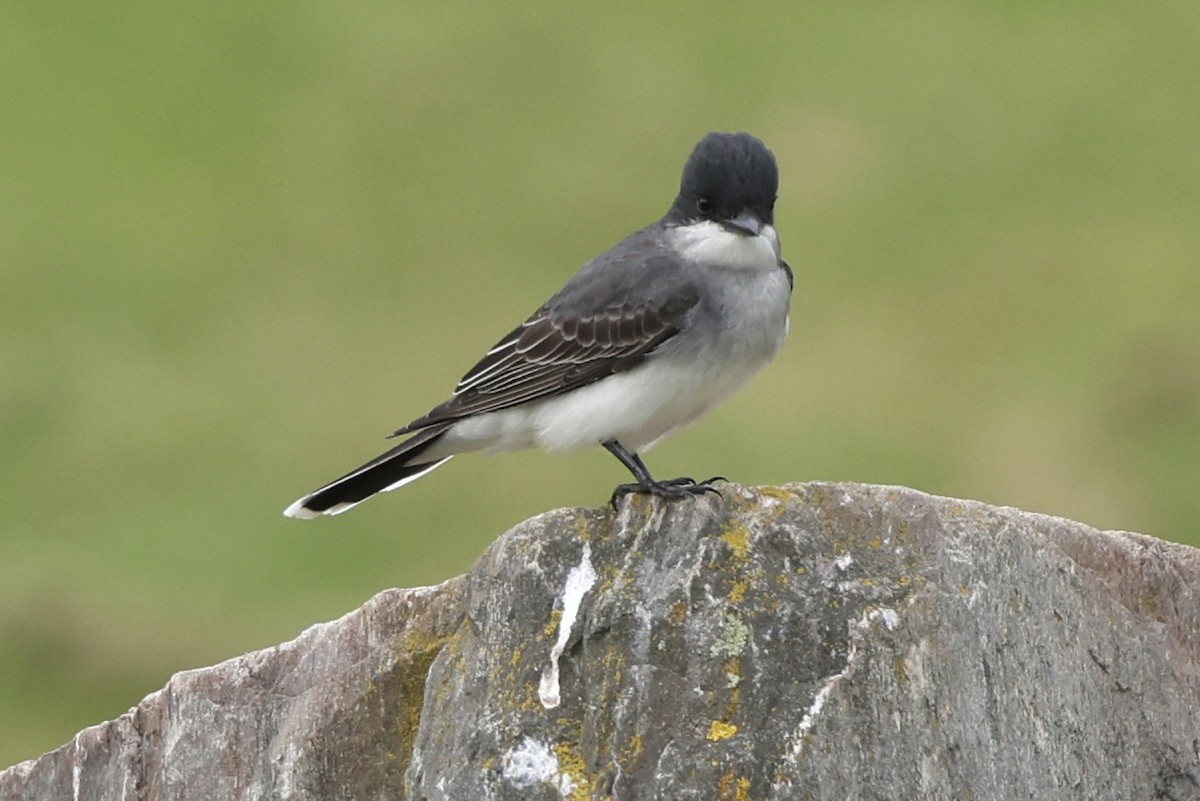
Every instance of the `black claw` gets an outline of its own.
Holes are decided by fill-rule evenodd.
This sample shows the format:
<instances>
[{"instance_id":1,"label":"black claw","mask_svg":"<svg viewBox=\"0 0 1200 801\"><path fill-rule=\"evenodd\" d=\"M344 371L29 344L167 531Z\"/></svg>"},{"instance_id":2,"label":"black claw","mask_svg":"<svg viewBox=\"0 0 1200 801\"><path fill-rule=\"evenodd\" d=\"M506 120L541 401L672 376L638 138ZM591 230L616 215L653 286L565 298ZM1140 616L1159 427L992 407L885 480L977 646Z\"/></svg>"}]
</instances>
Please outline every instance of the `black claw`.
<instances>
[{"instance_id":1,"label":"black claw","mask_svg":"<svg viewBox=\"0 0 1200 801\"><path fill-rule=\"evenodd\" d=\"M609 501L610 505L616 510L618 501L626 495L633 492L642 491L642 486L638 484L620 484L614 489Z\"/></svg>"},{"instance_id":2,"label":"black claw","mask_svg":"<svg viewBox=\"0 0 1200 801\"><path fill-rule=\"evenodd\" d=\"M678 487L693 485L698 484L692 477L680 477L678 478L655 482L663 486Z\"/></svg>"},{"instance_id":3,"label":"black claw","mask_svg":"<svg viewBox=\"0 0 1200 801\"><path fill-rule=\"evenodd\" d=\"M616 510L619 499L633 492L643 492L669 500L673 500L693 496L705 494L711 492L721 497L719 490L712 485L712 481L725 480L719 476L705 481L697 482L687 476L670 480L623 484L617 486L612 493L609 503Z\"/></svg>"}]
</instances>

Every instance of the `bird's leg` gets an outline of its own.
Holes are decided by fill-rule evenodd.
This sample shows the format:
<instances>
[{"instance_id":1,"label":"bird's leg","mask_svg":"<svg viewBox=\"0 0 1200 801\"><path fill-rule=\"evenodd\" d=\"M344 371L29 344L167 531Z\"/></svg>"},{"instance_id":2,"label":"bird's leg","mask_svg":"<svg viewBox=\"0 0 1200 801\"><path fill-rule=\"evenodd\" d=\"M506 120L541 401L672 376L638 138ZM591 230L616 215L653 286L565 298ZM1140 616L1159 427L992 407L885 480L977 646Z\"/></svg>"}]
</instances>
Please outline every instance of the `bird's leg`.
<instances>
[{"instance_id":1,"label":"bird's leg","mask_svg":"<svg viewBox=\"0 0 1200 801\"><path fill-rule=\"evenodd\" d=\"M609 502L615 508L618 500L625 495L634 492L645 492L668 499L673 499L710 492L720 494L711 484L724 478L718 476L699 483L689 477L683 477L661 481L654 480L646 465L638 455L627 450L617 440L609 440L602 443L606 449L622 462L638 481L634 483L620 484L615 488Z\"/></svg>"}]
</instances>

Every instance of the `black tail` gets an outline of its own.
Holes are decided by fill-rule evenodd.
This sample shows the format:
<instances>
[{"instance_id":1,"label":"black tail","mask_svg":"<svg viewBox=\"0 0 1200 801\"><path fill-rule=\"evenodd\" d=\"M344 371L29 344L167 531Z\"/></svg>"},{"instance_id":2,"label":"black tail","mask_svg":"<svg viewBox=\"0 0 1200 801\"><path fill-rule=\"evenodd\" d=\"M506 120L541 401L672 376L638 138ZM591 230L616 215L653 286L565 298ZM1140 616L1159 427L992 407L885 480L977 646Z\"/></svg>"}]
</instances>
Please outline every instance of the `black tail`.
<instances>
[{"instance_id":1,"label":"black tail","mask_svg":"<svg viewBox=\"0 0 1200 801\"><path fill-rule=\"evenodd\" d=\"M304 519L341 513L379 492L395 489L413 481L444 463L451 457L447 456L429 461L420 461L420 456L443 435L452 423L445 423L424 429L412 437L363 465L295 502L284 511L285 516Z\"/></svg>"}]
</instances>

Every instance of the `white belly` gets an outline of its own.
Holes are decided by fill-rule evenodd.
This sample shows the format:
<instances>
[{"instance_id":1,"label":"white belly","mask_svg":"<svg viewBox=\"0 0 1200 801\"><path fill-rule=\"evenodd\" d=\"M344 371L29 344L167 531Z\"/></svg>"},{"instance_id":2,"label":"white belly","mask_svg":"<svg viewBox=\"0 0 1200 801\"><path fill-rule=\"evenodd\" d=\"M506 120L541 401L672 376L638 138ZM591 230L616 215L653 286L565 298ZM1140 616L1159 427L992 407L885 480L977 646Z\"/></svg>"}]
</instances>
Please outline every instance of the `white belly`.
<instances>
[{"instance_id":1,"label":"white belly","mask_svg":"<svg viewBox=\"0 0 1200 801\"><path fill-rule=\"evenodd\" d=\"M647 449L660 439L691 424L736 392L763 364L719 367L699 362L684 366L666 362L646 364L630 372L616 375L564 397L540 403L530 416L536 446L549 450L572 449L615 439L628 449L637 452Z\"/></svg>"},{"instance_id":2,"label":"white belly","mask_svg":"<svg viewBox=\"0 0 1200 801\"><path fill-rule=\"evenodd\" d=\"M528 405L466 419L455 425L442 441L447 454L471 450L505 451L532 448L556 451L592 446L614 438L631 451L644 451L656 441L692 423L739 389L762 364L720 368L698 362L683 366L667 361L647 362L631 371L617 374L567 394Z\"/></svg>"}]
</instances>

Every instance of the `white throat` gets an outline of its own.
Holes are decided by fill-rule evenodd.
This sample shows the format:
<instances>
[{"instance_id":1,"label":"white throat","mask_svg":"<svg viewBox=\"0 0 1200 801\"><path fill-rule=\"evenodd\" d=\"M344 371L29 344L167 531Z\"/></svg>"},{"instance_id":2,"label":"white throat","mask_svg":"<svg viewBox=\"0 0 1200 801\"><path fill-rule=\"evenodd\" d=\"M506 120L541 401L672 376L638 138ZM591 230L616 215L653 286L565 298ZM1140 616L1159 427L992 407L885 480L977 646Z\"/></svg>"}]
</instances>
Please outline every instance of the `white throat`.
<instances>
[{"instance_id":1,"label":"white throat","mask_svg":"<svg viewBox=\"0 0 1200 801\"><path fill-rule=\"evenodd\" d=\"M675 248L685 258L708 267L753 271L769 271L777 268L779 261L779 240L773 225L764 225L758 235L752 236L730 231L718 223L711 221L701 221L671 228L669 235Z\"/></svg>"}]
</instances>

